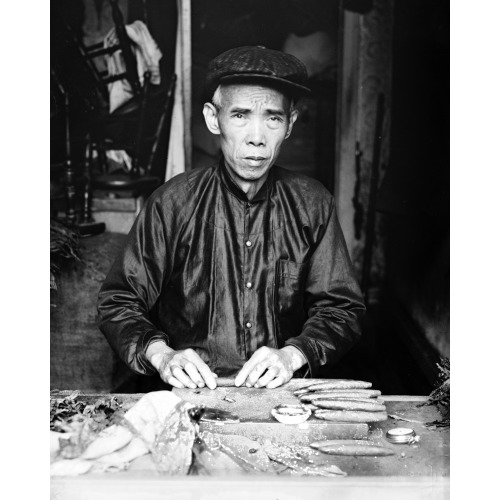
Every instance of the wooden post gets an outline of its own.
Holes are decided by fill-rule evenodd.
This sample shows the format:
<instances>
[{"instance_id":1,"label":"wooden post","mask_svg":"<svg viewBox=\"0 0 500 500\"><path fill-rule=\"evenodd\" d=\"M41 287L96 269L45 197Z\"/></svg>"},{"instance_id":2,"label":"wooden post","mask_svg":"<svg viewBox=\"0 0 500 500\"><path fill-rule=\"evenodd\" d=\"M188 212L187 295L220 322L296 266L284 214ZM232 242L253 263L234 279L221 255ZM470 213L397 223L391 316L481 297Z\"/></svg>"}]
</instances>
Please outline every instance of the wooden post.
<instances>
[{"instance_id":1,"label":"wooden post","mask_svg":"<svg viewBox=\"0 0 500 500\"><path fill-rule=\"evenodd\" d=\"M358 113L359 98L358 94L360 27L360 15L355 13L343 10L341 18L340 33L340 50L341 56L339 84L337 107L338 111L337 120L337 141L335 169L335 188L334 192L340 225L341 225L349 252L352 256L355 238L354 229L354 207L352 203L352 198L355 188L356 177L355 168L355 150L358 126Z\"/></svg>"},{"instance_id":2,"label":"wooden post","mask_svg":"<svg viewBox=\"0 0 500 500\"><path fill-rule=\"evenodd\" d=\"M383 93L379 93L376 108L376 120L375 127L371 177L368 204L367 224L363 262L361 288L365 296L366 303L368 303L369 296L368 292L370 284L370 273L373 248L375 236L375 206L378 187L380 154L381 150L383 126L385 97Z\"/></svg>"},{"instance_id":3,"label":"wooden post","mask_svg":"<svg viewBox=\"0 0 500 500\"><path fill-rule=\"evenodd\" d=\"M185 160L185 170L188 171L192 169L192 142L191 127L192 105L192 92L191 71L192 67L191 38L191 0L178 0L178 9L180 9L179 19L181 24L181 49L182 59L181 63L182 71L179 84L182 86L182 91L184 122L184 138Z\"/></svg>"}]
</instances>

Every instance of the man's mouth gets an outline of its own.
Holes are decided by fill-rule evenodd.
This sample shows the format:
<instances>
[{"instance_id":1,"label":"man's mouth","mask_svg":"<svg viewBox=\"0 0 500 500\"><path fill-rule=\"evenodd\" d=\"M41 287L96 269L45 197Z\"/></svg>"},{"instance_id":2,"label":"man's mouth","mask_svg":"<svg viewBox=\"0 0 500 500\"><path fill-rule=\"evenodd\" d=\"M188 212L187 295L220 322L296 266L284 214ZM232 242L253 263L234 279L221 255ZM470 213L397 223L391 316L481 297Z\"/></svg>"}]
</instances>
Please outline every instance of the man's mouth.
<instances>
[{"instance_id":1,"label":"man's mouth","mask_svg":"<svg viewBox=\"0 0 500 500\"><path fill-rule=\"evenodd\" d=\"M246 156L245 159L257 161L261 161L266 159L265 157L257 156Z\"/></svg>"}]
</instances>

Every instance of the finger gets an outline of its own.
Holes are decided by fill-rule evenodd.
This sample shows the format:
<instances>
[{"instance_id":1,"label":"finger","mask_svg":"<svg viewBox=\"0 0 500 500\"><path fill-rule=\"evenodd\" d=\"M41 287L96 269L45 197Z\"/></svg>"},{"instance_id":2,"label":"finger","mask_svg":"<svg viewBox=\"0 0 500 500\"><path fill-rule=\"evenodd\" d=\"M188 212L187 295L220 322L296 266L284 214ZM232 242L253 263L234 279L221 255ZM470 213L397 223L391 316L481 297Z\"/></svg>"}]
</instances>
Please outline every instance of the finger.
<instances>
[{"instance_id":1,"label":"finger","mask_svg":"<svg viewBox=\"0 0 500 500\"><path fill-rule=\"evenodd\" d=\"M158 372L160 377L165 383L169 384L169 378L171 377L171 373L169 368L166 366L163 365L158 368Z\"/></svg>"},{"instance_id":2,"label":"finger","mask_svg":"<svg viewBox=\"0 0 500 500\"><path fill-rule=\"evenodd\" d=\"M171 375L164 381L166 382L174 387L179 388L185 388L184 384L183 384L174 377Z\"/></svg>"},{"instance_id":3,"label":"finger","mask_svg":"<svg viewBox=\"0 0 500 500\"><path fill-rule=\"evenodd\" d=\"M249 370L247 366L248 365L248 361L247 361L235 378L235 387L240 387L245 381L249 372Z\"/></svg>"},{"instance_id":4,"label":"finger","mask_svg":"<svg viewBox=\"0 0 500 500\"><path fill-rule=\"evenodd\" d=\"M235 386L238 387L242 385L246 381L248 376L258 362L259 362L260 356L259 350L257 350L245 364L237 375L235 379Z\"/></svg>"},{"instance_id":5,"label":"finger","mask_svg":"<svg viewBox=\"0 0 500 500\"><path fill-rule=\"evenodd\" d=\"M179 366L175 365L174 367L171 367L172 375L185 386L193 389L196 388L196 385L190 378Z\"/></svg>"},{"instance_id":6,"label":"finger","mask_svg":"<svg viewBox=\"0 0 500 500\"><path fill-rule=\"evenodd\" d=\"M195 384L200 388L205 386L204 380L203 379L194 363L190 362L187 362L184 366L184 370Z\"/></svg>"},{"instance_id":7,"label":"finger","mask_svg":"<svg viewBox=\"0 0 500 500\"><path fill-rule=\"evenodd\" d=\"M255 387L258 388L266 386L270 382L278 376L280 369L274 366L269 368L268 368L266 372L259 378L255 384Z\"/></svg>"},{"instance_id":8,"label":"finger","mask_svg":"<svg viewBox=\"0 0 500 500\"><path fill-rule=\"evenodd\" d=\"M283 375L279 375L271 381L266 385L267 388L272 389L278 387L282 385L287 381L289 381Z\"/></svg>"},{"instance_id":9,"label":"finger","mask_svg":"<svg viewBox=\"0 0 500 500\"><path fill-rule=\"evenodd\" d=\"M195 366L197 373L199 373L200 379L203 384L202 387L206 384L210 389L215 389L216 385L215 378L213 373L208 366L197 353L193 350L187 350L186 353L191 363Z\"/></svg>"},{"instance_id":10,"label":"finger","mask_svg":"<svg viewBox=\"0 0 500 500\"><path fill-rule=\"evenodd\" d=\"M250 373L247 378L246 386L249 387L253 387L265 371L269 368L270 368L268 361L269 360L265 360L261 362L260 362L255 365L253 369Z\"/></svg>"},{"instance_id":11,"label":"finger","mask_svg":"<svg viewBox=\"0 0 500 500\"><path fill-rule=\"evenodd\" d=\"M200 358L200 362L197 366L197 368L201 375L208 388L212 390L216 388L217 385L216 380L213 373L205 362Z\"/></svg>"},{"instance_id":12,"label":"finger","mask_svg":"<svg viewBox=\"0 0 500 500\"><path fill-rule=\"evenodd\" d=\"M160 375L162 379L165 383L169 384L174 387L179 388L184 388L184 385L174 377L173 376L169 367L168 367L161 372L160 371Z\"/></svg>"}]
</instances>

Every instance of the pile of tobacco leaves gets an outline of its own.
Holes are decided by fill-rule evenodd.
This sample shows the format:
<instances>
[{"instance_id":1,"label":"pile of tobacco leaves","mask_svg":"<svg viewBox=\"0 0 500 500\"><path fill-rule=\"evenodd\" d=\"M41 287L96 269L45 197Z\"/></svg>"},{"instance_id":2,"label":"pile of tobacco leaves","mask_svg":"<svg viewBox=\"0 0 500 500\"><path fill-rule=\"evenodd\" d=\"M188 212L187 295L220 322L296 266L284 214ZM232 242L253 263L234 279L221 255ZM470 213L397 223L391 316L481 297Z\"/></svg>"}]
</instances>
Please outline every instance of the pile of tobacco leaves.
<instances>
[{"instance_id":1,"label":"pile of tobacco leaves","mask_svg":"<svg viewBox=\"0 0 500 500\"><path fill-rule=\"evenodd\" d=\"M63 220L51 218L50 223L50 288L55 290L57 289L56 278L56 274L59 268L59 263L61 259L68 260L80 260L79 253L79 236L77 231Z\"/></svg>"},{"instance_id":2,"label":"pile of tobacco leaves","mask_svg":"<svg viewBox=\"0 0 500 500\"><path fill-rule=\"evenodd\" d=\"M419 406L428 405L434 405L437 407L443 418L435 421L426 423L426 426L430 428L449 428L450 424L450 363L449 358L441 358L441 362L436 364L440 372L438 378L437 387L430 394L427 402Z\"/></svg>"},{"instance_id":3,"label":"pile of tobacco leaves","mask_svg":"<svg viewBox=\"0 0 500 500\"><path fill-rule=\"evenodd\" d=\"M50 430L70 435L70 439L60 439L61 455L65 458L73 458L80 455L86 447L97 435L100 431L113 424L121 421L125 412L122 408L122 402L114 396L96 400L92 405L78 399L79 391L75 391L64 398L50 398Z\"/></svg>"}]
</instances>

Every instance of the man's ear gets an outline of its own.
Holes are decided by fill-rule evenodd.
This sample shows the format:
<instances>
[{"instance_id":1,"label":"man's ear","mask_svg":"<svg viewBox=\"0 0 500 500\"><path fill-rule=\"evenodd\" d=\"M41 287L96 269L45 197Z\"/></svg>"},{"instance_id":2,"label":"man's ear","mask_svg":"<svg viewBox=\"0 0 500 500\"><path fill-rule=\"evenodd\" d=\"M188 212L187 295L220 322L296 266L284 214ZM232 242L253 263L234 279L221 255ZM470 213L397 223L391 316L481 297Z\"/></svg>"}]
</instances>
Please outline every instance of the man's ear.
<instances>
[{"instance_id":1,"label":"man's ear","mask_svg":"<svg viewBox=\"0 0 500 500\"><path fill-rule=\"evenodd\" d=\"M215 107L212 103L206 102L203 108L203 113L208 130L212 133L219 136L221 132L220 129L217 115L217 111Z\"/></svg>"},{"instance_id":2,"label":"man's ear","mask_svg":"<svg viewBox=\"0 0 500 500\"><path fill-rule=\"evenodd\" d=\"M293 126L298 116L298 112L295 108L290 114L288 128L285 138L286 139L290 136L291 132L292 132Z\"/></svg>"}]
</instances>

